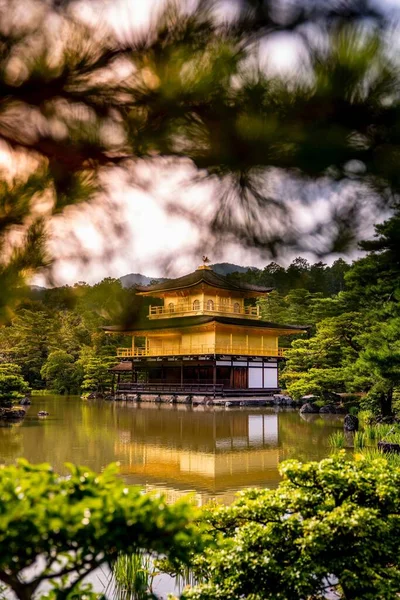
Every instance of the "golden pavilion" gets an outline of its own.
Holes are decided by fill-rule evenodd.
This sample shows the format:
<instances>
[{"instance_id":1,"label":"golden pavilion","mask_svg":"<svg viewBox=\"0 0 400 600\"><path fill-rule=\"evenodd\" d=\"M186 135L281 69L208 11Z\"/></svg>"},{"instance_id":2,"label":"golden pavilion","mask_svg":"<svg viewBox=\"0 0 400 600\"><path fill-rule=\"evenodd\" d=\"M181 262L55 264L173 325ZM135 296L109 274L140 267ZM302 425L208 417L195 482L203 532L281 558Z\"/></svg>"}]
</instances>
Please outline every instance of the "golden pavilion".
<instances>
[{"instance_id":1,"label":"golden pavilion","mask_svg":"<svg viewBox=\"0 0 400 600\"><path fill-rule=\"evenodd\" d=\"M242 394L250 395L269 394L279 389L278 378L278 362L284 358L284 350L279 347L279 336L304 332L306 328L263 321L255 299L269 295L272 289L240 282L232 282L228 278L216 273L208 266L202 265L196 271L182 277L147 286L137 286L137 295L161 300L162 304L150 305L147 319L131 327L111 326L104 328L107 333L121 333L132 338L131 348L118 348L117 355L123 360L114 370L120 374L127 371L131 373L131 390L168 392L173 393L209 393L225 395Z\"/></svg>"}]
</instances>

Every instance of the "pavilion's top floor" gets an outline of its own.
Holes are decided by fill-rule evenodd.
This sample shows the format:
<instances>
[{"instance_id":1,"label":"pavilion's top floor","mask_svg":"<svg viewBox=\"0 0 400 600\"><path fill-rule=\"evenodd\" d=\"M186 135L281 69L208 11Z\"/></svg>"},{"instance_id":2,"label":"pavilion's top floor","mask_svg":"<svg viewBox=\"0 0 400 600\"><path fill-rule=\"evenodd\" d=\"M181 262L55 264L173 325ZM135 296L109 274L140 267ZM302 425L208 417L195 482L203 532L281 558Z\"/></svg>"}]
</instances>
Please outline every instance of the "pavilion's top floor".
<instances>
[{"instance_id":1,"label":"pavilion's top floor","mask_svg":"<svg viewBox=\"0 0 400 600\"><path fill-rule=\"evenodd\" d=\"M163 282L148 286L139 286L136 291L140 295L163 299L163 304L149 307L149 319L171 318L181 316L192 316L205 315L214 316L221 315L251 319L260 319L259 307L255 305L249 305L244 300L255 299L268 294L273 289L237 282L232 282L227 278L214 272L209 267L201 266L194 272L179 278L167 280Z\"/></svg>"}]
</instances>

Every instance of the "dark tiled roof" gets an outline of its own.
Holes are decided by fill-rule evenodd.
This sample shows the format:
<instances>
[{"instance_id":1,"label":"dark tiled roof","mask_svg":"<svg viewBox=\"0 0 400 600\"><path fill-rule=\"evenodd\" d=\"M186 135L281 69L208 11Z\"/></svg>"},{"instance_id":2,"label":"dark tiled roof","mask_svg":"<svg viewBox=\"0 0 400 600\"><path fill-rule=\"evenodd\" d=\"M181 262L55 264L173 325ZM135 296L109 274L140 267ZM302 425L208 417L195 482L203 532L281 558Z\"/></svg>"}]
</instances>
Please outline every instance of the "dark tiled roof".
<instances>
[{"instance_id":1,"label":"dark tiled roof","mask_svg":"<svg viewBox=\"0 0 400 600\"><path fill-rule=\"evenodd\" d=\"M261 320L215 316L200 315L200 316L177 317L165 319L153 319L145 322L141 321L129 327L119 326L106 326L102 328L105 331L112 332L135 331L144 331L166 329L198 326L213 322L224 324L255 328L284 329L300 332L308 330L308 327L289 325L278 324Z\"/></svg>"},{"instance_id":2,"label":"dark tiled roof","mask_svg":"<svg viewBox=\"0 0 400 600\"><path fill-rule=\"evenodd\" d=\"M111 372L119 372L132 371L132 362L122 361L121 362L108 370Z\"/></svg>"},{"instance_id":3,"label":"dark tiled roof","mask_svg":"<svg viewBox=\"0 0 400 600\"><path fill-rule=\"evenodd\" d=\"M271 292L273 288L267 288L246 283L232 282L225 277L216 273L210 269L199 269L182 277L147 286L137 286L137 292L153 292L171 291L195 286L199 284L204 283L216 288L224 289L232 291L247 291L258 292L261 294Z\"/></svg>"}]
</instances>

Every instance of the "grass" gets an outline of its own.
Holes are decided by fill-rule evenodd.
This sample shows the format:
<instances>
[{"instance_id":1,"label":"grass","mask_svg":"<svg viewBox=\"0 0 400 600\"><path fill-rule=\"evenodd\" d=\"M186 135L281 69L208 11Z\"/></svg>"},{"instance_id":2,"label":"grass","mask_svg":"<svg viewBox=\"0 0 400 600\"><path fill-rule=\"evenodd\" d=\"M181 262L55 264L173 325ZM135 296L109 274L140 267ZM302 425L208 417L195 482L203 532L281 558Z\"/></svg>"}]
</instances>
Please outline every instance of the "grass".
<instances>
[{"instance_id":1,"label":"grass","mask_svg":"<svg viewBox=\"0 0 400 600\"><path fill-rule=\"evenodd\" d=\"M400 444L400 426L397 424L387 424L383 423L371 424L371 415L370 411L362 411L358 414L361 415L360 423L362 426L361 430L354 433L353 440L354 451L360 451L367 459L372 459L385 457L391 465L400 466L400 454L393 453L385 454L378 450L378 442L383 441L395 444ZM342 431L337 431L329 436L328 441L330 447L333 452L346 447L346 436Z\"/></svg>"},{"instance_id":2,"label":"grass","mask_svg":"<svg viewBox=\"0 0 400 600\"><path fill-rule=\"evenodd\" d=\"M328 441L329 445L332 450L336 450L345 448L345 436L344 432L340 431L336 431L330 435L328 439Z\"/></svg>"},{"instance_id":3,"label":"grass","mask_svg":"<svg viewBox=\"0 0 400 600\"><path fill-rule=\"evenodd\" d=\"M384 454L376 448L366 448L362 450L362 455L369 460L382 459L382 458L386 459L389 465L394 466L400 468L400 454L392 453L388 453Z\"/></svg>"},{"instance_id":4,"label":"grass","mask_svg":"<svg viewBox=\"0 0 400 600\"><path fill-rule=\"evenodd\" d=\"M120 554L112 566L112 575L107 587L106 596L110 586L114 586L114 598L117 600L147 600L152 597L152 589L153 581L158 572L156 571L152 557L148 554L140 551L130 554Z\"/></svg>"},{"instance_id":5,"label":"grass","mask_svg":"<svg viewBox=\"0 0 400 600\"><path fill-rule=\"evenodd\" d=\"M356 431L354 434L354 439L353 441L354 445L354 449L356 450L364 448L366 444L366 437L364 432L362 431Z\"/></svg>"}]
</instances>

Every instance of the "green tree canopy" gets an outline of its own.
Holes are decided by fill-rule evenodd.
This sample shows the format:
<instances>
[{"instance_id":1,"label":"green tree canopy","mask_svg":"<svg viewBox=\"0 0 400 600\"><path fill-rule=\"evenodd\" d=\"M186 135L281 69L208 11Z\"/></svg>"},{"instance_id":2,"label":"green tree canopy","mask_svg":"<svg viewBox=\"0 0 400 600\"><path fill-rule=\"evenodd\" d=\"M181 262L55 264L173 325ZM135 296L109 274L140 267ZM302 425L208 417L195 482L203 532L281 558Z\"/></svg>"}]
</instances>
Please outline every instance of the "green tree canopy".
<instances>
[{"instance_id":1,"label":"green tree canopy","mask_svg":"<svg viewBox=\"0 0 400 600\"><path fill-rule=\"evenodd\" d=\"M29 386L22 376L20 367L17 364L0 362L0 406L9 404L14 400L20 398L29 390Z\"/></svg>"},{"instance_id":2,"label":"green tree canopy","mask_svg":"<svg viewBox=\"0 0 400 600\"><path fill-rule=\"evenodd\" d=\"M297 461L286 461L281 467L283 481L276 490L245 490L231 506L212 508L205 515L206 525L219 546L208 549L201 555L195 555L193 566L195 573L203 583L183 593L183 599L210 600L285 600L326 599L329 593L342 600L376 600L380 598L396 600L400 589L400 558L398 540L400 534L398 512L400 504L400 469L389 464L384 458L371 461L364 458L349 459L343 454L317 463L302 464Z\"/></svg>"},{"instance_id":3,"label":"green tree canopy","mask_svg":"<svg viewBox=\"0 0 400 600\"><path fill-rule=\"evenodd\" d=\"M57 393L64 394L69 394L78 393L82 382L83 374L83 369L78 367L75 363L73 356L62 350L58 350L50 353L41 369L41 376L46 382L48 388Z\"/></svg>"}]
</instances>

